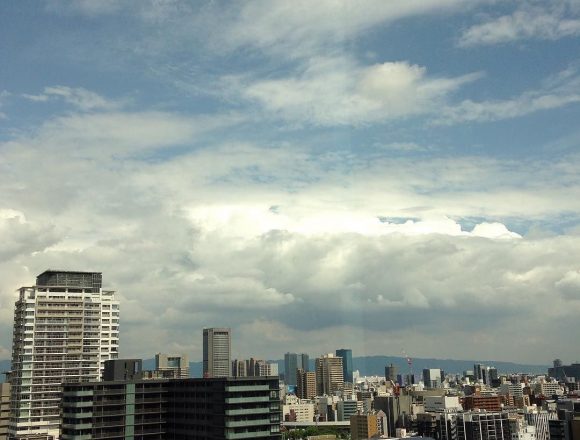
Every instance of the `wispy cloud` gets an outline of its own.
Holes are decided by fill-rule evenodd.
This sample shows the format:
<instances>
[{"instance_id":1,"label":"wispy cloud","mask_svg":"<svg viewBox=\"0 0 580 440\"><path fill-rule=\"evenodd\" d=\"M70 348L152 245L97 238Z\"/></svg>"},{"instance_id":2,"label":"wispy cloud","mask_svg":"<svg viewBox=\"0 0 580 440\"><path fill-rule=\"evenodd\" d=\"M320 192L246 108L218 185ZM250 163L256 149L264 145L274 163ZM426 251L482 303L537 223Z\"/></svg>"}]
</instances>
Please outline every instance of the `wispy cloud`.
<instances>
[{"instance_id":1,"label":"wispy cloud","mask_svg":"<svg viewBox=\"0 0 580 440\"><path fill-rule=\"evenodd\" d=\"M22 97L33 102L46 102L52 100L60 100L82 111L101 110L109 110L122 107L124 101L106 99L106 98L92 91L82 88L73 88L65 86L53 86L49 87L45 87L43 93L37 95L27 94L23 94Z\"/></svg>"},{"instance_id":2,"label":"wispy cloud","mask_svg":"<svg viewBox=\"0 0 580 440\"><path fill-rule=\"evenodd\" d=\"M459 46L468 47L480 45L490 45L530 39L553 40L580 35L580 19L577 8L572 7L571 2L564 0L556 0L542 5L542 2L524 2L511 14L489 19L480 24L475 25L464 31L459 40Z\"/></svg>"},{"instance_id":3,"label":"wispy cloud","mask_svg":"<svg viewBox=\"0 0 580 440\"><path fill-rule=\"evenodd\" d=\"M487 122L515 118L546 110L556 109L580 102L580 78L576 68L569 68L546 80L538 90L527 91L518 96L502 100L491 100L483 101L463 100L457 104L444 107L438 116L434 119L434 123L440 125L449 125L466 122Z\"/></svg>"}]
</instances>

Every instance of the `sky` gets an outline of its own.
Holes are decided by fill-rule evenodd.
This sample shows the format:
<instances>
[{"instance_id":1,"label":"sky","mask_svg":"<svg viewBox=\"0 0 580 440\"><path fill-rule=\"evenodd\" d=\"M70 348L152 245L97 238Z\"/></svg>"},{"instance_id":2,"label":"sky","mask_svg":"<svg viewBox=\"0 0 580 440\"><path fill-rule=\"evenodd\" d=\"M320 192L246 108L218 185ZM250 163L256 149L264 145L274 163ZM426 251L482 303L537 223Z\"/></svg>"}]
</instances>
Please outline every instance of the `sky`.
<instances>
[{"instance_id":1,"label":"sky","mask_svg":"<svg viewBox=\"0 0 580 440\"><path fill-rule=\"evenodd\" d=\"M580 0L352 0L286 1L72 0L30 1L7 0L0 3L0 359L10 358L13 309L18 287L33 285L36 275L47 269L101 271L106 289L115 290L121 303L121 356L150 358L157 352L183 352L201 361L203 327L232 327L234 357L280 359L285 352L307 352L312 357L348 346L355 356L374 355L497 360L549 364L554 357L570 362L580 359L577 342L580 307Z\"/></svg>"}]
</instances>

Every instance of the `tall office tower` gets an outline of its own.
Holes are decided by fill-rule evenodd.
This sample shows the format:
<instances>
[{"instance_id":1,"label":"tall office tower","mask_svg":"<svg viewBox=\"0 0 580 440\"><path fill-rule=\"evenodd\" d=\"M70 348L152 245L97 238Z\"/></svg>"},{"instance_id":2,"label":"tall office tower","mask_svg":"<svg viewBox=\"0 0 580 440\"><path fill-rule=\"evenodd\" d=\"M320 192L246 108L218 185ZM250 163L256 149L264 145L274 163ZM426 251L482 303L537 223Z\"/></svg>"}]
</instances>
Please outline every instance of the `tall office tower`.
<instances>
[{"instance_id":1,"label":"tall office tower","mask_svg":"<svg viewBox=\"0 0 580 440\"><path fill-rule=\"evenodd\" d=\"M208 378L231 377L231 328L207 328L203 330L203 373L204 377Z\"/></svg>"},{"instance_id":2,"label":"tall office tower","mask_svg":"<svg viewBox=\"0 0 580 440\"><path fill-rule=\"evenodd\" d=\"M19 288L19 298L15 305L11 384L11 415L9 429L9 437L33 436L58 437L60 429L61 384L65 382L100 381L105 360L118 358L119 306L113 291L102 290L102 274L97 272L59 271L47 270L38 276L34 286Z\"/></svg>"},{"instance_id":3,"label":"tall office tower","mask_svg":"<svg viewBox=\"0 0 580 440\"><path fill-rule=\"evenodd\" d=\"M309 356L306 354L286 353L284 357L284 374L285 372L284 380L286 385L297 385L297 379L296 372L298 369L302 369L305 371L309 371Z\"/></svg>"},{"instance_id":4,"label":"tall office tower","mask_svg":"<svg viewBox=\"0 0 580 440\"><path fill-rule=\"evenodd\" d=\"M343 378L345 382L353 383L353 371L352 350L350 349L337 349L336 352L336 356L342 358L343 370Z\"/></svg>"},{"instance_id":5,"label":"tall office tower","mask_svg":"<svg viewBox=\"0 0 580 440\"><path fill-rule=\"evenodd\" d=\"M181 354L170 355L162 353L157 353L155 356L155 369L159 374L160 376L168 378L189 378L189 360L187 355Z\"/></svg>"},{"instance_id":6,"label":"tall office tower","mask_svg":"<svg viewBox=\"0 0 580 440\"><path fill-rule=\"evenodd\" d=\"M392 364L386 366L385 369L385 378L387 381L391 381L396 384L398 380L397 375L397 368L394 364L390 363Z\"/></svg>"},{"instance_id":7,"label":"tall office tower","mask_svg":"<svg viewBox=\"0 0 580 440\"><path fill-rule=\"evenodd\" d=\"M316 395L316 373L314 372L305 371L304 369L297 369L297 388L296 392L298 398L303 399L313 399Z\"/></svg>"},{"instance_id":8,"label":"tall office tower","mask_svg":"<svg viewBox=\"0 0 580 440\"><path fill-rule=\"evenodd\" d=\"M442 371L439 369L423 369L423 380L425 387L430 388L437 388L441 387L442 381L443 380L442 375Z\"/></svg>"},{"instance_id":9,"label":"tall office tower","mask_svg":"<svg viewBox=\"0 0 580 440\"><path fill-rule=\"evenodd\" d=\"M482 364L474 364L474 378L476 382L480 380L484 381L484 370L487 368Z\"/></svg>"},{"instance_id":10,"label":"tall office tower","mask_svg":"<svg viewBox=\"0 0 580 440\"><path fill-rule=\"evenodd\" d=\"M321 396L326 395L333 395L337 391L341 391L344 387L344 381L342 359L330 353L315 359L316 373L317 395Z\"/></svg>"},{"instance_id":11,"label":"tall office tower","mask_svg":"<svg viewBox=\"0 0 580 440\"><path fill-rule=\"evenodd\" d=\"M232 376L237 378L238 377L246 377L249 375L247 374L246 365L247 361L238 359L236 359L232 361Z\"/></svg>"}]
</instances>

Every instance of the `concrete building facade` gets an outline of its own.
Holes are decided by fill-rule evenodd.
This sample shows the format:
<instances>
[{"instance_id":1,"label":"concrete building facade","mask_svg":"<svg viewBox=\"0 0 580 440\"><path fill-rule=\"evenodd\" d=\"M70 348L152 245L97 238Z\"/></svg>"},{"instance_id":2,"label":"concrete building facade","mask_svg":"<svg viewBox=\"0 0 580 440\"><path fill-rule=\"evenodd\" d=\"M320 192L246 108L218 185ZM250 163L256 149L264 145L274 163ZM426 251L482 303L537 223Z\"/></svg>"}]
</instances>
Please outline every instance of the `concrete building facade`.
<instances>
[{"instance_id":1,"label":"concrete building facade","mask_svg":"<svg viewBox=\"0 0 580 440\"><path fill-rule=\"evenodd\" d=\"M280 440L280 429L279 382L277 378L254 378L236 378L182 379L66 384L63 391L63 425L62 440L94 439L142 439L175 440L196 439L200 440L249 439Z\"/></svg>"},{"instance_id":2,"label":"concrete building facade","mask_svg":"<svg viewBox=\"0 0 580 440\"><path fill-rule=\"evenodd\" d=\"M334 355L331 353L322 356L315 361L316 371L316 375L317 395L333 395L334 393L343 389L344 385L342 358Z\"/></svg>"},{"instance_id":3,"label":"concrete building facade","mask_svg":"<svg viewBox=\"0 0 580 440\"><path fill-rule=\"evenodd\" d=\"M155 356L155 370L165 377L170 378L189 378L189 357L185 354L173 354L157 353Z\"/></svg>"},{"instance_id":4,"label":"concrete building facade","mask_svg":"<svg viewBox=\"0 0 580 440\"><path fill-rule=\"evenodd\" d=\"M231 376L231 328L207 328L203 330L203 373L204 377L208 378L227 377Z\"/></svg>"},{"instance_id":5,"label":"concrete building facade","mask_svg":"<svg viewBox=\"0 0 580 440\"><path fill-rule=\"evenodd\" d=\"M38 276L34 286L19 288L19 298L15 305L12 355L10 436L34 435L43 438L58 438L60 427L61 386L63 382L100 381L105 360L118 358L119 330L119 303L115 299L115 292L102 289L102 274L98 272L81 272L48 270Z\"/></svg>"}]
</instances>

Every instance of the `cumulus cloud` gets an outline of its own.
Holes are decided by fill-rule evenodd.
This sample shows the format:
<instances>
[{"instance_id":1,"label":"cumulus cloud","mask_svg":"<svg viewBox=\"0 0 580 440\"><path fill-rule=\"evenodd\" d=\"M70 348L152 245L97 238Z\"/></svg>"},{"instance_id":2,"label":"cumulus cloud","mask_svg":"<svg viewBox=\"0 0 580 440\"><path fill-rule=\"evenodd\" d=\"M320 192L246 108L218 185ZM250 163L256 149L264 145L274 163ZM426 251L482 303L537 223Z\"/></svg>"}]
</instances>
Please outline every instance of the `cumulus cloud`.
<instances>
[{"instance_id":1,"label":"cumulus cloud","mask_svg":"<svg viewBox=\"0 0 580 440\"><path fill-rule=\"evenodd\" d=\"M480 24L468 28L460 37L459 46L468 47L479 45L489 45L529 39L554 40L567 37L572 37L580 35L580 20L577 8L569 1L558 0L541 5L541 2L524 2L511 14L489 19Z\"/></svg>"},{"instance_id":2,"label":"cumulus cloud","mask_svg":"<svg viewBox=\"0 0 580 440\"><path fill-rule=\"evenodd\" d=\"M190 121L173 115L148 113L130 116L114 114L69 115L62 122L2 145L6 154L0 160L0 202L5 208L2 226L12 250L0 263L0 270L14 275L0 280L0 302L11 305L16 287L31 283L36 274L47 268L103 270L106 288L118 289L122 305L122 354L128 356L150 356L151 344L184 348L194 360L200 358L200 328L217 324L233 326L241 354L278 358L283 351L303 347L314 354L334 348L331 335L346 342L354 335L365 336L370 354L385 332L406 334L420 352L429 354L434 341L419 334L437 334L439 338L475 338L478 332L494 332L497 326L509 330L514 313L538 316L537 305L573 267L577 237L521 238L509 226L510 218L544 218L580 209L571 202L580 188L573 156L559 164L504 162L468 158L444 159L388 158L365 163L340 155L317 159L301 148L269 148L237 143L196 149L161 161L145 162L130 154L105 167L98 158L101 151L101 131L108 131L113 146L144 145L152 149L191 140ZM275 337L266 337L258 350L246 338L265 328L284 330L286 345L281 349ZM43 171L18 180L21 171L33 168L39 156L30 152L43 145ZM464 229L455 219L464 216L486 217L471 230ZM146 131L139 141L124 131L159 124L159 134ZM575 310L556 300L553 311L563 318ZM537 346L549 347L555 336L547 329ZM70 154L78 138L87 149L85 156ZM116 120L129 126L117 133L109 124ZM535 171L536 184L525 183L531 169ZM469 348L463 345L456 356L469 356ZM85 123L97 126L80 137ZM6 322L10 322L11 306L5 306ZM457 329L442 325L447 319L455 322ZM562 192L558 182L566 182L568 192ZM266 186L256 176L269 176ZM150 335L152 343L144 344L144 335ZM547 261L543 249L553 250ZM459 335L457 328L470 329ZM50 232L56 223L59 233ZM1 334L10 335L6 325ZM405 216L405 221L388 220Z\"/></svg>"}]
</instances>

